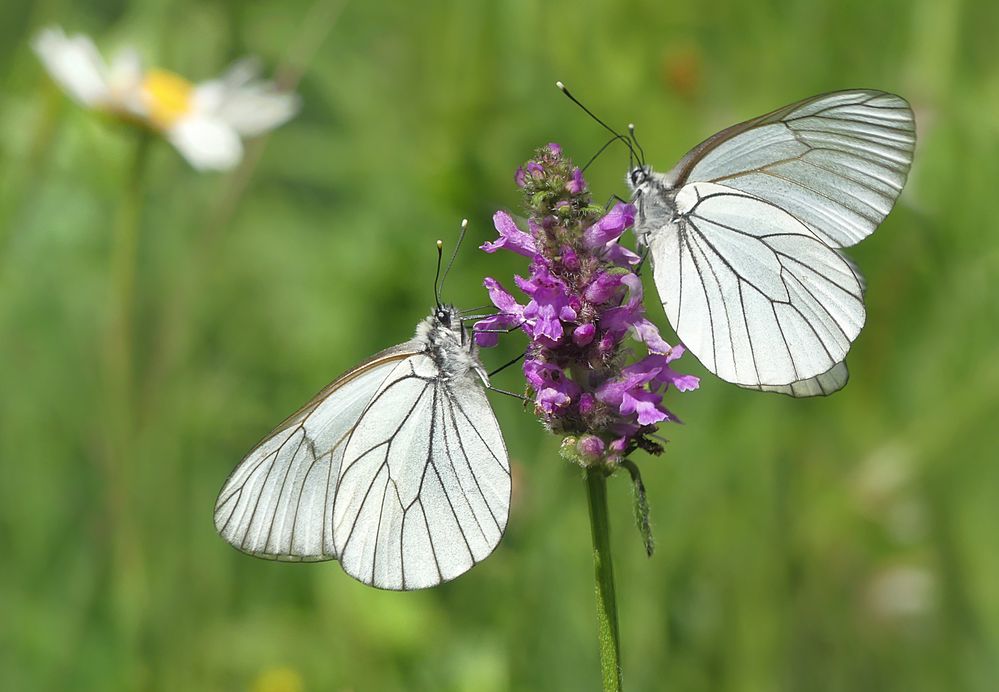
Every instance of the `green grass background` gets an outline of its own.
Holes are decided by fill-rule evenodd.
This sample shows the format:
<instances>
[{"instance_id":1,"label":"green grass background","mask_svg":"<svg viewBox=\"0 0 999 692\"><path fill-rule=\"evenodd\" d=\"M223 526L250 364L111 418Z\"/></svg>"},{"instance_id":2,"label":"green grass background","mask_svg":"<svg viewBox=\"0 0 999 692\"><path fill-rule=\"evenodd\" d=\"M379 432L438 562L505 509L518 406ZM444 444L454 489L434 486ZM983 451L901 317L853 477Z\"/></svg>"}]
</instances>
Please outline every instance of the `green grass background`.
<instances>
[{"instance_id":1,"label":"green grass background","mask_svg":"<svg viewBox=\"0 0 999 692\"><path fill-rule=\"evenodd\" d=\"M594 690L599 680L586 504L580 472L558 460L557 445L513 399L493 398L516 472L509 531L492 557L453 583L423 593L385 593L359 585L333 564L274 564L238 554L214 534L211 509L221 482L255 441L335 375L382 347L404 340L431 305L435 238L453 244L461 217L470 218L470 237L446 286L446 299L468 307L486 302L480 279L524 269L518 257L480 254L494 209L518 207L512 172L539 144L559 140L576 159L587 159L605 135L552 87L561 78L596 111L619 126L633 120L651 160L664 169L702 138L729 124L822 91L862 85L895 91L912 101L919 125L915 165L899 204L877 233L851 252L868 277L868 321L849 358L853 381L831 399L801 401L739 390L710 376L690 357L682 367L703 376L701 391L668 398L686 425L669 427L666 455L639 459L650 494L658 551L648 560L631 519L629 483L615 477L610 494L626 689L685 692L999 690L999 191L999 5L985 0L651 2L353 2L334 20L335 3L165 0L6 0L0 11L0 690ZM250 151L260 159L232 175L197 175L168 145L155 143L142 182L134 331L133 405L123 410L109 393L107 333L114 323L111 258L131 175L134 134L72 105L47 79L27 43L34 31L50 22L92 34L105 51L133 42L150 62L205 80L243 53L259 54L270 68L301 65L302 114ZM598 199L623 192L624 154L612 149L588 175ZM517 335L483 358L498 366L522 344ZM495 384L517 390L519 375L511 368Z\"/></svg>"}]
</instances>

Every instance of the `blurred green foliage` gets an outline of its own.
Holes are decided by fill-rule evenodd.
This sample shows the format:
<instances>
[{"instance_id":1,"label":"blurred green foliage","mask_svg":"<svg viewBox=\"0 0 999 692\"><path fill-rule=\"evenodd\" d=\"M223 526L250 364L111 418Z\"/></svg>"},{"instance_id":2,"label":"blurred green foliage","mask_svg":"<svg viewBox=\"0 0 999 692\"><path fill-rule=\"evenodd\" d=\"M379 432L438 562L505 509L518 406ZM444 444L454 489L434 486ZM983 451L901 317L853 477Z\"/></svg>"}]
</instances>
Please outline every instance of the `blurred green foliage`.
<instances>
[{"instance_id":1,"label":"blurred green foliage","mask_svg":"<svg viewBox=\"0 0 999 692\"><path fill-rule=\"evenodd\" d=\"M659 550L648 560L633 524L626 476L610 483L626 687L633 690L990 691L999 687L999 339L999 59L999 4L985 0L651 2L355 2L332 21L334 5L196 0L6 0L0 7L0 420L0 690L584 690L598 687L588 527L581 473L558 460L557 445L512 398L494 400L516 469L515 503L507 535L494 556L454 583L422 593L382 593L347 578L335 564L281 565L240 555L215 535L211 509L222 480L257 439L332 377L379 348L404 340L431 305L435 238L453 243L461 217L470 218L470 238L446 287L446 298L466 308L486 302L480 278L522 270L517 257L485 256L473 247L492 235L490 213L517 204L512 171L538 145L557 139L578 159L588 158L605 135L552 87L558 78L613 124L634 121L650 159L664 169L697 141L726 125L821 91L866 85L904 94L916 109L919 141L913 174L898 206L880 230L852 252L868 277L868 323L850 355L852 382L832 398L807 402L743 391L709 376L689 357L682 365L704 377L701 391L669 399L686 424L667 429L671 442L662 458L641 458ZM196 174L168 145L154 145L143 185L135 323L134 406L124 413L108 402L106 335L113 313L110 261L135 135L74 106L49 82L27 44L33 32L50 22L92 34L105 50L132 42L154 63L203 80L243 53L260 54L269 66L302 66L302 115L250 151L260 159L229 176ZM597 198L623 192L624 153L612 150L588 174ZM484 360L502 364L522 342L514 336ZM133 432L119 455L112 441L126 424ZM513 368L497 378L499 387L520 387Z\"/></svg>"}]
</instances>

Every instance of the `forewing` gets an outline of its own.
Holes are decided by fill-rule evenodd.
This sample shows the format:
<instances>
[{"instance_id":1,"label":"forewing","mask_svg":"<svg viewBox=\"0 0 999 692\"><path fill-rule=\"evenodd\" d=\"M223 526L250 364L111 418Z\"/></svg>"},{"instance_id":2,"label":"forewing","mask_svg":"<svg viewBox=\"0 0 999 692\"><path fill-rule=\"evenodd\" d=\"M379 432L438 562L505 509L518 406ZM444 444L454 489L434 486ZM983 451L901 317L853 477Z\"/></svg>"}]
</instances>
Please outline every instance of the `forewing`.
<instances>
[{"instance_id":1,"label":"forewing","mask_svg":"<svg viewBox=\"0 0 999 692\"><path fill-rule=\"evenodd\" d=\"M783 394L796 398L803 398L819 396L827 396L843 388L849 379L848 370L845 361L836 364L828 371L818 376L786 385L778 386L763 385L755 386L746 386L746 388Z\"/></svg>"},{"instance_id":2,"label":"forewing","mask_svg":"<svg viewBox=\"0 0 999 692\"><path fill-rule=\"evenodd\" d=\"M333 538L344 570L356 579L379 588L405 590L430 587L459 576L493 551L505 529L509 511L511 483L508 458L501 434L480 382L474 374L445 381L431 358L419 354L400 364L379 389L347 443L334 506Z\"/></svg>"},{"instance_id":3,"label":"forewing","mask_svg":"<svg viewBox=\"0 0 999 692\"><path fill-rule=\"evenodd\" d=\"M797 219L774 204L724 186L708 183L693 183L684 187L676 197L678 219L651 238L656 284L667 315L684 345L710 370L727 381L746 386L782 386L819 376L843 360L865 321L861 284L854 270L838 252L828 247Z\"/></svg>"},{"instance_id":4,"label":"forewing","mask_svg":"<svg viewBox=\"0 0 999 692\"><path fill-rule=\"evenodd\" d=\"M235 469L222 488L214 512L216 528L222 537L242 551L264 558L295 561L333 560L336 556L332 535L332 501L347 436L383 381L400 362L412 354L413 348L406 344L383 352L338 378L299 411L287 419L254 448Z\"/></svg>"},{"instance_id":5,"label":"forewing","mask_svg":"<svg viewBox=\"0 0 999 692\"><path fill-rule=\"evenodd\" d=\"M717 182L779 205L809 227L823 241L832 247L849 247L871 234L889 213L906 180L914 152L916 126L909 104L899 96L872 90L850 90L816 96L724 130L694 148L665 177L670 187L678 188L689 182Z\"/></svg>"}]
</instances>

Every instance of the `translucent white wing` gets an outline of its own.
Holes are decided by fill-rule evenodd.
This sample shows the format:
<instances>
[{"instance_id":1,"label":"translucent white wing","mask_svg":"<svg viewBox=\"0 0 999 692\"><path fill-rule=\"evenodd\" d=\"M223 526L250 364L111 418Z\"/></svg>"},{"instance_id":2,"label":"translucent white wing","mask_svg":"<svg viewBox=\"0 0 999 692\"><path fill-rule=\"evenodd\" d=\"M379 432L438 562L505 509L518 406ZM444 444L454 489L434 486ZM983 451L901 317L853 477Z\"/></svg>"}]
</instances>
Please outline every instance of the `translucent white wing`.
<instances>
[{"instance_id":1,"label":"translucent white wing","mask_svg":"<svg viewBox=\"0 0 999 692\"><path fill-rule=\"evenodd\" d=\"M768 392L778 393L797 398L804 398L830 395L845 387L849 379L849 373L845 360L833 366L830 370L818 376L789 384L777 386L773 385L745 386L744 388ZM844 261L853 271L861 288L862 294L866 293L866 282L858 266L848 257L840 253Z\"/></svg>"},{"instance_id":2,"label":"translucent white wing","mask_svg":"<svg viewBox=\"0 0 999 692\"><path fill-rule=\"evenodd\" d=\"M507 452L497 423L477 375L471 372L451 379L444 378L431 358L421 353L398 364L379 389L348 440L334 504L333 541L344 570L361 581L385 589L415 589L428 587L459 576L492 552L505 530L509 511L511 483Z\"/></svg>"},{"instance_id":3,"label":"translucent white wing","mask_svg":"<svg viewBox=\"0 0 999 692\"><path fill-rule=\"evenodd\" d=\"M746 386L746 388L761 391L778 393L797 398L802 398L820 396L827 396L843 388L849 379L849 374L845 362L840 362L835 365L827 372L815 377L781 386L764 385L752 386Z\"/></svg>"},{"instance_id":4,"label":"translucent white wing","mask_svg":"<svg viewBox=\"0 0 999 692\"><path fill-rule=\"evenodd\" d=\"M872 90L852 90L819 95L724 130L694 148L664 178L670 188L677 188L688 182L717 182L779 205L809 227L824 242L832 247L851 246L870 234L888 215L906 180L915 148L915 122L908 103L899 96Z\"/></svg>"},{"instance_id":5,"label":"translucent white wing","mask_svg":"<svg viewBox=\"0 0 999 692\"><path fill-rule=\"evenodd\" d=\"M725 186L708 183L690 183L676 194L677 219L651 236L650 247L654 260L654 278L667 315L681 341L708 369L727 381L746 386L782 386L819 376L843 360L866 319L860 281L848 262L813 234L809 228L778 206Z\"/></svg>"},{"instance_id":6,"label":"translucent white wing","mask_svg":"<svg viewBox=\"0 0 999 692\"><path fill-rule=\"evenodd\" d=\"M332 503L347 436L379 387L400 361L412 355L414 348L406 344L385 351L338 378L298 412L282 423L249 454L232 473L221 490L214 511L216 528L222 537L240 550L260 557L294 561L317 561L337 558L332 535Z\"/></svg>"}]
</instances>

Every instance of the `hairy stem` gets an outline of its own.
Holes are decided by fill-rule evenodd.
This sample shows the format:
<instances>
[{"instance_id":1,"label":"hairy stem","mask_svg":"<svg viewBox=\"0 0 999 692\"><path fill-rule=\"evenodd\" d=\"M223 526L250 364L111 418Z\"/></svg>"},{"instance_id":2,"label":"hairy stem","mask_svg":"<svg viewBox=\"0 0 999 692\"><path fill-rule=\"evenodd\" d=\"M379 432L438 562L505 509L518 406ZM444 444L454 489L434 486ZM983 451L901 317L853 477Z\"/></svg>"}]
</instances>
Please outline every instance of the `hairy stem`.
<instances>
[{"instance_id":1,"label":"hairy stem","mask_svg":"<svg viewBox=\"0 0 999 692\"><path fill-rule=\"evenodd\" d=\"M620 662L620 649L617 611L610 543L605 470L600 467L589 467L586 471L586 481L593 548L598 635L603 687L604 692L619 692L622 688L622 674Z\"/></svg>"}]
</instances>

